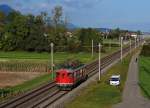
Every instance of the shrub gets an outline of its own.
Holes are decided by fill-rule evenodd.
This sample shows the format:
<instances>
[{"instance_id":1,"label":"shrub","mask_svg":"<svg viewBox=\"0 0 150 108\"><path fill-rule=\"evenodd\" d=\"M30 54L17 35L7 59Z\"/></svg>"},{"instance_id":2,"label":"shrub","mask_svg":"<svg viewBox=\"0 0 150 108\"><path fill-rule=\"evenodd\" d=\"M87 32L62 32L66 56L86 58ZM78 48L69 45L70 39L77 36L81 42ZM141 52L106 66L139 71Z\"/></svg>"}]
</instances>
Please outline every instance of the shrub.
<instances>
[{"instance_id":1,"label":"shrub","mask_svg":"<svg viewBox=\"0 0 150 108\"><path fill-rule=\"evenodd\" d=\"M150 56L150 44L146 44L148 45L143 45L143 48L141 52L141 55L146 56Z\"/></svg>"}]
</instances>

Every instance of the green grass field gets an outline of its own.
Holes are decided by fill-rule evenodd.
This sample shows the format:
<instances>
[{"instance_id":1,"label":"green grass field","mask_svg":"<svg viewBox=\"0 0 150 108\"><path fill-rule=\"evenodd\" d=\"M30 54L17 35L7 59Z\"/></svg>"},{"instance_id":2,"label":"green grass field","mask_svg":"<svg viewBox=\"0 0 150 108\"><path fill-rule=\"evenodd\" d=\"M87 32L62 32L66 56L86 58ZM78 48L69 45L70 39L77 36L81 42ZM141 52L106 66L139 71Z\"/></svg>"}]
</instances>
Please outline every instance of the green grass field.
<instances>
[{"instance_id":1,"label":"green grass field","mask_svg":"<svg viewBox=\"0 0 150 108\"><path fill-rule=\"evenodd\" d=\"M28 52L18 51L10 52L6 52L0 51L0 61L7 61L14 60L25 61L40 62L50 61L51 58L50 53L42 52L44 53ZM75 58L80 60L81 61L85 63L93 60L94 58L95 60L98 56L98 54L96 53L94 53L94 57L93 58L91 57L91 53L89 52L83 52L75 53L61 52L58 52L54 53L54 62L57 63L62 62L67 59L71 58ZM105 48L106 52L107 53L103 53L103 55L110 54L110 53L115 51L119 48L115 47L112 47L111 50L109 48Z\"/></svg>"},{"instance_id":2,"label":"green grass field","mask_svg":"<svg viewBox=\"0 0 150 108\"><path fill-rule=\"evenodd\" d=\"M85 89L81 91L78 97L76 97L74 101L66 105L67 108L111 108L112 105L117 103L122 101L121 100L122 93L126 79L129 65L131 58L131 56L127 56L123 61L123 63L121 63L121 62L110 68L107 72L107 74L103 75L102 78L101 82L99 83L96 82L90 85ZM118 87L110 86L109 83L109 79L112 74L120 74L121 76L121 85Z\"/></svg>"},{"instance_id":3,"label":"green grass field","mask_svg":"<svg viewBox=\"0 0 150 108\"><path fill-rule=\"evenodd\" d=\"M110 43L111 42L112 43L119 44L119 40L117 39L105 39L104 38L103 43Z\"/></svg>"},{"instance_id":4,"label":"green grass field","mask_svg":"<svg viewBox=\"0 0 150 108\"><path fill-rule=\"evenodd\" d=\"M140 56L140 60L139 65L140 71L139 80L140 78L139 83L144 94L144 95L150 99L150 57L148 57Z\"/></svg>"},{"instance_id":5,"label":"green grass field","mask_svg":"<svg viewBox=\"0 0 150 108\"><path fill-rule=\"evenodd\" d=\"M9 72L44 72L48 71L49 68L50 70L50 59L51 61L50 55L49 53L45 53L25 52L0 52L0 71ZM55 67L53 68L57 69L59 68L58 64L60 64L67 60L67 59L78 60L85 64L90 62L93 61L98 58L98 53L94 53L94 55L95 56L91 57L91 53L85 52L74 53L60 52L56 52L58 53L54 53L54 61ZM107 48L105 48L106 52L104 53L102 53L102 57L103 57L117 50L119 48L117 47L112 47L111 49Z\"/></svg>"}]
</instances>

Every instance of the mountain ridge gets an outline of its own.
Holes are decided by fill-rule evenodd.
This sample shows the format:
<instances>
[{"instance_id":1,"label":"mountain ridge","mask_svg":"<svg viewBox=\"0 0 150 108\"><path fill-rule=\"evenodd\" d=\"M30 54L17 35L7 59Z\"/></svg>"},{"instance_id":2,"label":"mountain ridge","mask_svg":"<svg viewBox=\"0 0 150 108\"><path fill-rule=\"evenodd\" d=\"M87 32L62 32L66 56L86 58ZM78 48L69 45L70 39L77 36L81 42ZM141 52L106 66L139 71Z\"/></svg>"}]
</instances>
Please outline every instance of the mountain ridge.
<instances>
[{"instance_id":1,"label":"mountain ridge","mask_svg":"<svg viewBox=\"0 0 150 108\"><path fill-rule=\"evenodd\" d=\"M11 12L15 10L13 9L8 5L4 4L1 4L0 7L0 11L6 14L7 15Z\"/></svg>"}]
</instances>

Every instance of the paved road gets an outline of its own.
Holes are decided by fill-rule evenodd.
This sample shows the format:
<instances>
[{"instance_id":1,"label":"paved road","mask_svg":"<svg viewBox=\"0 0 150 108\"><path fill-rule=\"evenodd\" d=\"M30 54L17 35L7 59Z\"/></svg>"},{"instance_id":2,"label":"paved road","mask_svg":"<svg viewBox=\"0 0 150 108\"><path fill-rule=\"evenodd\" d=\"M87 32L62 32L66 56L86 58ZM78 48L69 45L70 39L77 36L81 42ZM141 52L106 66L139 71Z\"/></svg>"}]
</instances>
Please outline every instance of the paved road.
<instances>
[{"instance_id":1,"label":"paved road","mask_svg":"<svg viewBox=\"0 0 150 108\"><path fill-rule=\"evenodd\" d=\"M150 108L150 101L142 97L141 93L140 88L138 85L138 64L139 63L135 62L136 57L138 57L138 55L134 55L136 56L133 56L129 67L128 77L126 82L124 91L123 92L123 102L118 104L112 107L115 108Z\"/></svg>"}]
</instances>

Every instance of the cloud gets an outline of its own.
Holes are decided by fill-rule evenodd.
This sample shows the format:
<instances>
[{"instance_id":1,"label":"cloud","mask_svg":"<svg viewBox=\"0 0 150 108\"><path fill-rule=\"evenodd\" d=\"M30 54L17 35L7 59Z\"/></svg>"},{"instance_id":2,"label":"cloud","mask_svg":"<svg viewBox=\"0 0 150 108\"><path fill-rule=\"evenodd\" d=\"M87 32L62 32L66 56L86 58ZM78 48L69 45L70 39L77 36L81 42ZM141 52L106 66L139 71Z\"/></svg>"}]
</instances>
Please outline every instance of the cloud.
<instances>
[{"instance_id":1,"label":"cloud","mask_svg":"<svg viewBox=\"0 0 150 108\"><path fill-rule=\"evenodd\" d=\"M74 11L90 8L92 8L100 2L103 0L37 0L39 1L35 0L0 0L0 4L7 4L18 10L28 11L31 10L31 7L38 11L46 10L51 9L55 6L58 5L64 6L63 7L64 9L68 11L68 10L71 11L73 10Z\"/></svg>"},{"instance_id":2,"label":"cloud","mask_svg":"<svg viewBox=\"0 0 150 108\"><path fill-rule=\"evenodd\" d=\"M102 1L103 0L54 0L49 2L54 3L58 4L58 3L71 8L87 8L92 7L98 3ZM50 0L46 0L48 1Z\"/></svg>"}]
</instances>

